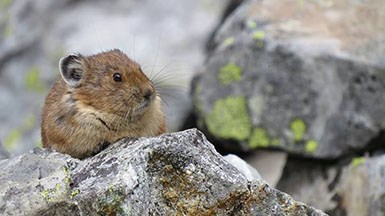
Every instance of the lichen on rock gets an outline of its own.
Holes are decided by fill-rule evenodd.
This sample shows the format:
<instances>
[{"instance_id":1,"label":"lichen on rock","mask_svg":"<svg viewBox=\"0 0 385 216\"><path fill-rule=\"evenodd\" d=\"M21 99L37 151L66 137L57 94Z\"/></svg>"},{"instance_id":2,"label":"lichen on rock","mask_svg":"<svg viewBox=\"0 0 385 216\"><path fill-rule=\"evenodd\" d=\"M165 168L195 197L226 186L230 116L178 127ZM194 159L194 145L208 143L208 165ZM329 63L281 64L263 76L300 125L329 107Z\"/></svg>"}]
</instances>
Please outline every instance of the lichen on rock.
<instances>
[{"instance_id":1,"label":"lichen on rock","mask_svg":"<svg viewBox=\"0 0 385 216\"><path fill-rule=\"evenodd\" d=\"M0 198L0 214L35 215L235 215L269 215L273 214L286 215L326 215L320 211L301 203L294 201L290 196L271 187L257 176L256 171L241 172L241 169L251 169L246 166L236 168L217 153L201 132L195 129L164 135L159 137L134 139L124 139L108 147L97 155L80 161L58 153L47 150L37 150L19 157L0 161L0 181L2 185L0 193L6 195Z\"/></svg>"},{"instance_id":2,"label":"lichen on rock","mask_svg":"<svg viewBox=\"0 0 385 216\"><path fill-rule=\"evenodd\" d=\"M249 146L252 148L262 147L266 147L270 145L271 141L266 129L259 127L258 127L254 129L251 135L249 142Z\"/></svg>"},{"instance_id":3,"label":"lichen on rock","mask_svg":"<svg viewBox=\"0 0 385 216\"><path fill-rule=\"evenodd\" d=\"M233 63L228 63L220 69L219 74L219 80L220 80L222 84L227 85L231 83L232 82L237 81L241 79L242 71L242 70L237 64Z\"/></svg>"},{"instance_id":4,"label":"lichen on rock","mask_svg":"<svg viewBox=\"0 0 385 216\"><path fill-rule=\"evenodd\" d=\"M250 136L251 130L251 123L249 115L247 110L246 99L243 97L229 96L229 97L215 101L211 112L205 120L209 131L214 134L223 139L246 140Z\"/></svg>"},{"instance_id":5,"label":"lichen on rock","mask_svg":"<svg viewBox=\"0 0 385 216\"><path fill-rule=\"evenodd\" d=\"M304 121L302 119L296 118L290 124L290 129L292 133L294 141L299 142L297 141L302 141L306 132L306 125Z\"/></svg>"}]
</instances>

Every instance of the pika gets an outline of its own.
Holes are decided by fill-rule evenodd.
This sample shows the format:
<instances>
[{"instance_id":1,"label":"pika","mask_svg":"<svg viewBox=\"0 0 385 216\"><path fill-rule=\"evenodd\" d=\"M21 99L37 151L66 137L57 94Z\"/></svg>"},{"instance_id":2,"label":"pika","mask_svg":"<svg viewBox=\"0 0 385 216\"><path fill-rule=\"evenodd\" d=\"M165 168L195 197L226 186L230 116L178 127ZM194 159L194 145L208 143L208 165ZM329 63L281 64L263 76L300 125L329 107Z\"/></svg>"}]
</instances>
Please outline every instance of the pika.
<instances>
[{"instance_id":1,"label":"pika","mask_svg":"<svg viewBox=\"0 0 385 216\"><path fill-rule=\"evenodd\" d=\"M60 59L59 68L61 76L54 85L46 98L42 113L41 132L43 147L51 148L59 152L67 154L80 159L94 155L107 145L125 137L145 137L156 136L166 132L166 122L161 103L161 99L152 82L143 72L139 64L132 60L120 50L117 49L88 56L83 56L79 54L72 54Z\"/></svg>"}]
</instances>

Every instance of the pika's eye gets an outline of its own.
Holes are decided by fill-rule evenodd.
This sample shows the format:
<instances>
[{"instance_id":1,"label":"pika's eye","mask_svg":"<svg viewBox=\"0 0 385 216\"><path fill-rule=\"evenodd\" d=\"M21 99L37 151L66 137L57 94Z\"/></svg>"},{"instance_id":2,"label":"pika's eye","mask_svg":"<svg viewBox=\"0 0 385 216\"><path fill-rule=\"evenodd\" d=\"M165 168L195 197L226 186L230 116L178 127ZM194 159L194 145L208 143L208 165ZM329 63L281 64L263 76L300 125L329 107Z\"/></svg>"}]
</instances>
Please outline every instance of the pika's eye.
<instances>
[{"instance_id":1,"label":"pika's eye","mask_svg":"<svg viewBox=\"0 0 385 216\"><path fill-rule=\"evenodd\" d=\"M114 73L113 76L114 81L117 82L121 82L122 80L121 74L119 73Z\"/></svg>"}]
</instances>

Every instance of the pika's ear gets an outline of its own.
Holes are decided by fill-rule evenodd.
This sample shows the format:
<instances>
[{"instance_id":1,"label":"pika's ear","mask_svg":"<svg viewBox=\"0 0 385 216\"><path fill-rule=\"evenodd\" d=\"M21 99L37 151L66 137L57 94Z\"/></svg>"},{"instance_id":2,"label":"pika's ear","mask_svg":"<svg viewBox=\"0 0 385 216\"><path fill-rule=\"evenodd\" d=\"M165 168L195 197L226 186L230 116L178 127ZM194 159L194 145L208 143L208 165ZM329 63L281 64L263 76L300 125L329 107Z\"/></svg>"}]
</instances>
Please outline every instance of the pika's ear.
<instances>
[{"instance_id":1,"label":"pika's ear","mask_svg":"<svg viewBox=\"0 0 385 216\"><path fill-rule=\"evenodd\" d=\"M60 59L59 64L60 73L63 79L69 86L73 87L77 87L81 82L84 75L83 58L82 56L74 54L71 54L67 56Z\"/></svg>"}]
</instances>

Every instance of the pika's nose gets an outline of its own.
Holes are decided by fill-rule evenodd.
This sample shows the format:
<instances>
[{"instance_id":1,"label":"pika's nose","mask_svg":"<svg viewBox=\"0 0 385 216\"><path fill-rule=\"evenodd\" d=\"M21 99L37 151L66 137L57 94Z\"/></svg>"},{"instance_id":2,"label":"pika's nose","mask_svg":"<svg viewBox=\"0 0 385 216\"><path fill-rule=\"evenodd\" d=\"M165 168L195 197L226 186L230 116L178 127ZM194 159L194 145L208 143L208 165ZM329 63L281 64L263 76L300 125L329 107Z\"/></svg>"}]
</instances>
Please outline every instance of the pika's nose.
<instances>
[{"instance_id":1,"label":"pika's nose","mask_svg":"<svg viewBox=\"0 0 385 216\"><path fill-rule=\"evenodd\" d=\"M143 96L146 100L150 100L153 94L154 94L154 90L150 88L148 88L143 91Z\"/></svg>"}]
</instances>

